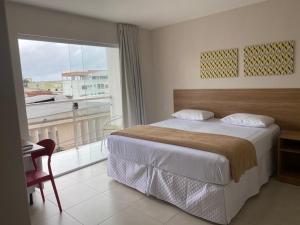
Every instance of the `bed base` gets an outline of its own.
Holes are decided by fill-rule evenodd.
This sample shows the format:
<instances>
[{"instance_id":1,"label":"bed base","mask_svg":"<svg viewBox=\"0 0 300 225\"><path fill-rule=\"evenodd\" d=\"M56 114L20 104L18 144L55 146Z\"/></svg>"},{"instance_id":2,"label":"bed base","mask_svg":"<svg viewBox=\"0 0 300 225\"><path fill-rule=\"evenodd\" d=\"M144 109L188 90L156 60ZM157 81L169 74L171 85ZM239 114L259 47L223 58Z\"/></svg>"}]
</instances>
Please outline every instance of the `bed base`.
<instances>
[{"instance_id":1,"label":"bed base","mask_svg":"<svg viewBox=\"0 0 300 225\"><path fill-rule=\"evenodd\" d=\"M261 186L268 181L270 175L267 168L259 169L256 167L249 170L243 175L238 183L232 182L226 185L221 185L206 183L171 173L149 165L144 165L129 161L110 154L108 158L108 175L117 181L133 188L147 195L150 195L170 203L188 213L215 223L222 224L229 224L232 219L243 206L247 199L257 194Z\"/></svg>"}]
</instances>

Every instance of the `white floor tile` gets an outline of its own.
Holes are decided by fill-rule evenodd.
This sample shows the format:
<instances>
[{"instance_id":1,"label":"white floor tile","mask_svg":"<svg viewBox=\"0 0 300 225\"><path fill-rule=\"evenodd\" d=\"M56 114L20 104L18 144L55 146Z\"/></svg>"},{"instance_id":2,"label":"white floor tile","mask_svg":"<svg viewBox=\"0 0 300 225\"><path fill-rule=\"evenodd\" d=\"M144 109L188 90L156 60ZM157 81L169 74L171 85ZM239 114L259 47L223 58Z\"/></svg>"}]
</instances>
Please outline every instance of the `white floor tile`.
<instances>
[{"instance_id":1,"label":"white floor tile","mask_svg":"<svg viewBox=\"0 0 300 225\"><path fill-rule=\"evenodd\" d=\"M117 199L130 203L138 200L145 196L145 195L131 188L121 184L117 185L113 185L105 192L103 193L113 199Z\"/></svg>"},{"instance_id":2,"label":"white floor tile","mask_svg":"<svg viewBox=\"0 0 300 225\"><path fill-rule=\"evenodd\" d=\"M196 217L183 212L180 212L180 213L176 215L168 221L165 225L185 225L183 224L192 225L214 225L213 223L206 221L202 219Z\"/></svg>"},{"instance_id":3,"label":"white floor tile","mask_svg":"<svg viewBox=\"0 0 300 225\"><path fill-rule=\"evenodd\" d=\"M128 205L128 203L116 199L112 199L103 194L100 194L71 208L67 210L67 212L83 224L86 225L96 225L102 222L116 213Z\"/></svg>"},{"instance_id":4,"label":"white floor tile","mask_svg":"<svg viewBox=\"0 0 300 225\"><path fill-rule=\"evenodd\" d=\"M73 218L65 213L62 213L56 216L50 218L46 220L44 224L38 224L41 225L82 225L78 221Z\"/></svg>"},{"instance_id":5,"label":"white floor tile","mask_svg":"<svg viewBox=\"0 0 300 225\"><path fill-rule=\"evenodd\" d=\"M42 224L49 218L56 215L59 215L59 208L54 204L46 199L45 204L42 200L41 194L36 192L36 193L33 194L33 198L34 204L30 206L29 207L29 212L31 219L31 221L32 225L38 225Z\"/></svg>"},{"instance_id":6,"label":"white floor tile","mask_svg":"<svg viewBox=\"0 0 300 225\"><path fill-rule=\"evenodd\" d=\"M113 216L102 223L101 225L162 225L162 223L152 218L141 212L137 212L137 211L131 208L129 208Z\"/></svg>"},{"instance_id":7,"label":"white floor tile","mask_svg":"<svg viewBox=\"0 0 300 225\"><path fill-rule=\"evenodd\" d=\"M231 225L239 225L241 224L250 225L256 224L254 225L291 225L300 224L300 187L279 182L275 179L271 179L269 183L262 188L260 194L255 196L248 200L236 217L232 220Z\"/></svg>"},{"instance_id":8,"label":"white floor tile","mask_svg":"<svg viewBox=\"0 0 300 225\"><path fill-rule=\"evenodd\" d=\"M143 197L143 198L135 202L134 202L133 206L136 210L140 210L141 211L147 215L160 221L163 223L165 223L169 220L174 216L180 212L180 210L162 201L153 198L147 197Z\"/></svg>"},{"instance_id":9,"label":"white floor tile","mask_svg":"<svg viewBox=\"0 0 300 225\"><path fill-rule=\"evenodd\" d=\"M96 164L82 169L71 173L67 175L69 176L73 179L78 180L76 181L82 182L92 178L96 177L100 175L106 175L107 172L105 166L104 166L101 164Z\"/></svg>"},{"instance_id":10,"label":"white floor tile","mask_svg":"<svg viewBox=\"0 0 300 225\"><path fill-rule=\"evenodd\" d=\"M78 180L74 179L67 175L61 177L55 178L55 182L57 189L59 192L65 189L66 188L73 186L79 182ZM44 183L44 188L43 190L45 195L53 194L54 193L52 185L50 181ZM37 190L39 190L38 188Z\"/></svg>"},{"instance_id":11,"label":"white floor tile","mask_svg":"<svg viewBox=\"0 0 300 225\"><path fill-rule=\"evenodd\" d=\"M111 187L115 185L119 185L118 183L109 177L105 174L99 176L97 176L93 178L87 180L82 183L92 188L98 192L101 193L106 191Z\"/></svg>"},{"instance_id":12,"label":"white floor tile","mask_svg":"<svg viewBox=\"0 0 300 225\"><path fill-rule=\"evenodd\" d=\"M88 187L88 186L81 184L77 184L73 186L65 189L59 192L60 201L63 209L67 209L83 201L88 199L97 194L97 192L91 188ZM56 199L54 194L51 194L46 197L47 199L55 204L57 204Z\"/></svg>"}]
</instances>

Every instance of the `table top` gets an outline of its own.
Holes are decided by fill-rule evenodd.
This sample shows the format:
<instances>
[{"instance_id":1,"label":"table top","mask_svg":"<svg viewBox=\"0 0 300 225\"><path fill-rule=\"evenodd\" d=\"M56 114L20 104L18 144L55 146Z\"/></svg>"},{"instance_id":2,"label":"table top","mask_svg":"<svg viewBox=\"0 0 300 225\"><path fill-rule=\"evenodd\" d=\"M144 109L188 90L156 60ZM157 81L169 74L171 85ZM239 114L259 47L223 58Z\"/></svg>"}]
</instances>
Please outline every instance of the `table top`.
<instances>
[{"instance_id":1,"label":"table top","mask_svg":"<svg viewBox=\"0 0 300 225\"><path fill-rule=\"evenodd\" d=\"M22 152L23 154L24 155L31 154L33 152L40 151L46 149L43 146L33 143L29 141L22 140L22 147L25 146L26 145L32 145L32 148L31 148L24 150L23 149L23 147L22 150L24 151Z\"/></svg>"}]
</instances>

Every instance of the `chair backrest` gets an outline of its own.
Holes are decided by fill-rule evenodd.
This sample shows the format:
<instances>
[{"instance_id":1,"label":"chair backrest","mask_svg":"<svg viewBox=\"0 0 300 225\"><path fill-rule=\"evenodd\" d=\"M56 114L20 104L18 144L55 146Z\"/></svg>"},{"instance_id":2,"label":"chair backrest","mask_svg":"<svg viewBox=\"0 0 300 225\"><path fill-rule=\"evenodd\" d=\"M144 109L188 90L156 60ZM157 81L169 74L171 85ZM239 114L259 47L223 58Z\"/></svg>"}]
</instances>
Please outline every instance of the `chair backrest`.
<instances>
[{"instance_id":1,"label":"chair backrest","mask_svg":"<svg viewBox=\"0 0 300 225\"><path fill-rule=\"evenodd\" d=\"M44 147L45 148L44 150L32 153L32 156L36 157L35 158L43 156L47 156L51 157L51 156L53 153L55 149L56 144L55 143L52 139L46 139L39 141L37 144Z\"/></svg>"},{"instance_id":2,"label":"chair backrest","mask_svg":"<svg viewBox=\"0 0 300 225\"><path fill-rule=\"evenodd\" d=\"M103 130L107 130L105 129L111 130L112 123L115 121L122 119L122 116L118 115L114 115L116 116L112 116L110 119L105 122L103 126ZM118 128L116 127L116 129L120 129Z\"/></svg>"},{"instance_id":3,"label":"chair backrest","mask_svg":"<svg viewBox=\"0 0 300 225\"><path fill-rule=\"evenodd\" d=\"M52 139L45 139L40 141L36 144L43 146L45 149L43 150L31 153L31 155L35 169L37 169L37 165L35 159L44 156L48 156L48 166L49 172L51 172L52 173L50 165L51 159L51 157L55 149L56 144L55 143Z\"/></svg>"}]
</instances>

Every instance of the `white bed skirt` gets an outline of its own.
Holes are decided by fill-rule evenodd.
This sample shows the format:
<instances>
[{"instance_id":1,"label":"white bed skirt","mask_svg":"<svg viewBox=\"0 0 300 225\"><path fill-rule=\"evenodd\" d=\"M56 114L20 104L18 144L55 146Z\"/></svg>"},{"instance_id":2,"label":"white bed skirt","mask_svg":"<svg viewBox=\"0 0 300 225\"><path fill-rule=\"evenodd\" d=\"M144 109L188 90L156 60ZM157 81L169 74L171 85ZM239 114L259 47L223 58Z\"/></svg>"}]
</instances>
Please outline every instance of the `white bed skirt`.
<instances>
[{"instance_id":1,"label":"white bed skirt","mask_svg":"<svg viewBox=\"0 0 300 225\"><path fill-rule=\"evenodd\" d=\"M272 171L271 158L271 154L265 157L264 161L269 163L264 164L263 168L256 167L249 170L243 175L238 183L232 182L226 185L221 185L206 183L181 176L157 168L152 166L140 164L122 159L112 154L109 154L108 161L108 175L119 182L131 187L147 195L151 195L157 198L168 202L191 214L218 224L229 224L233 217L237 214L248 198L258 193L261 186L268 181Z\"/></svg>"}]
</instances>

